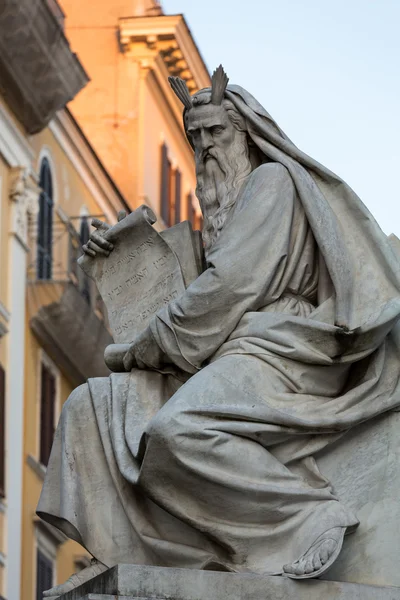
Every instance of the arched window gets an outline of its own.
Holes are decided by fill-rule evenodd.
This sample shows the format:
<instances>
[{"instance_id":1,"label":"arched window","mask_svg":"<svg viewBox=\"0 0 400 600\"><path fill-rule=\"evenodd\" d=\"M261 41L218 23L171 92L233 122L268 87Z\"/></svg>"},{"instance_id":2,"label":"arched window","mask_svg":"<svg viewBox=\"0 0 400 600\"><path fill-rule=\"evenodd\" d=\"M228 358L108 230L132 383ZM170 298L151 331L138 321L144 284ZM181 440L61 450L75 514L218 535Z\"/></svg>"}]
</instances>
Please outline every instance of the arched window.
<instances>
[{"instance_id":1,"label":"arched window","mask_svg":"<svg viewBox=\"0 0 400 600\"><path fill-rule=\"evenodd\" d=\"M38 279L43 280L51 279L52 275L52 255L53 233L53 190L52 179L49 161L45 157L42 161L40 171L40 184L41 192L39 202L38 232L37 245L37 275Z\"/></svg>"}]
</instances>

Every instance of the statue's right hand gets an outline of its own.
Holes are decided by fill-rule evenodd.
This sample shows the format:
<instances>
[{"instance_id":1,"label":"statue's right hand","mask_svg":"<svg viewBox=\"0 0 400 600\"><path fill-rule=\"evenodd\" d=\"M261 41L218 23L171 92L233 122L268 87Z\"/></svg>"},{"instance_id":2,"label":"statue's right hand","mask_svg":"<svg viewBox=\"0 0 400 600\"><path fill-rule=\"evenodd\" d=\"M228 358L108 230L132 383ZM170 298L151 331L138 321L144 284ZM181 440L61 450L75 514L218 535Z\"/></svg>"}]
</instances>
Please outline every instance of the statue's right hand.
<instances>
[{"instance_id":1,"label":"statue's right hand","mask_svg":"<svg viewBox=\"0 0 400 600\"><path fill-rule=\"evenodd\" d=\"M111 226L108 224L96 218L92 219L92 225L96 230L91 233L88 243L82 246L84 253L95 258L99 253L105 256L109 256L110 252L114 249L114 245L105 239L104 235ZM118 221L121 221L126 215L125 211L121 211L118 216Z\"/></svg>"}]
</instances>

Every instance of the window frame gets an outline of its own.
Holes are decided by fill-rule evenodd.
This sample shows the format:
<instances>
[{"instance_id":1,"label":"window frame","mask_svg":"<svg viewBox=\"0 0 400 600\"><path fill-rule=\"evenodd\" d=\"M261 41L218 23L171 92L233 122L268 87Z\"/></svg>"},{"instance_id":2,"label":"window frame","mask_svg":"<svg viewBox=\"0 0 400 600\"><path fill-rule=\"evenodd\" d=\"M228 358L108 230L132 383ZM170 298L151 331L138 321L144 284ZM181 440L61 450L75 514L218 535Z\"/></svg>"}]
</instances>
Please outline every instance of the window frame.
<instances>
[{"instance_id":1,"label":"window frame","mask_svg":"<svg viewBox=\"0 0 400 600\"><path fill-rule=\"evenodd\" d=\"M54 378L55 382L54 405L53 413L54 419L53 427L55 431L60 415L60 372L54 363L42 349L41 349L38 356L37 365L37 434L36 455L38 464L46 468L46 464L42 463L41 458L41 443L42 425L41 421L42 405L42 366L44 365Z\"/></svg>"},{"instance_id":2,"label":"window frame","mask_svg":"<svg viewBox=\"0 0 400 600\"><path fill-rule=\"evenodd\" d=\"M36 276L38 280L51 280L53 268L53 233L55 200L53 171L50 159L46 154L41 158L39 170L39 186L41 190L39 198L39 208L37 218L37 228L36 251L37 256L36 265Z\"/></svg>"},{"instance_id":3,"label":"window frame","mask_svg":"<svg viewBox=\"0 0 400 600\"><path fill-rule=\"evenodd\" d=\"M6 496L6 370L0 362L0 499L4 499Z\"/></svg>"}]
</instances>

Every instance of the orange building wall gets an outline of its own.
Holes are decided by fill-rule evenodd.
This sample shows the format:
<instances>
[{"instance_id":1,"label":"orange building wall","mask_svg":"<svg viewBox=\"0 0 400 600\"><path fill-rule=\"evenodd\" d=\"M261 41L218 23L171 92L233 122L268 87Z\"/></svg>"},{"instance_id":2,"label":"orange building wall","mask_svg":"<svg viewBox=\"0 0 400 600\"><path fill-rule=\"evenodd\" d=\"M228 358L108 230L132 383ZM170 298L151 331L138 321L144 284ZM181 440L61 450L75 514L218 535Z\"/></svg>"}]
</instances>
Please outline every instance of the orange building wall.
<instances>
[{"instance_id":1,"label":"orange building wall","mask_svg":"<svg viewBox=\"0 0 400 600\"><path fill-rule=\"evenodd\" d=\"M152 71L143 66L142 44L137 43L137 55L133 52L120 52L117 36L118 18L143 15L155 2L125 1L113 2L106 0L82 3L77 0L62 0L62 6L66 13L66 35L92 80L83 91L70 103L69 108L133 210L148 199L153 209L158 210L160 198L160 148L163 141L167 142L173 161L182 173L182 207L185 206L184 196L195 187L193 154L184 136L182 124L176 121L161 90L157 88Z\"/></svg>"}]
</instances>

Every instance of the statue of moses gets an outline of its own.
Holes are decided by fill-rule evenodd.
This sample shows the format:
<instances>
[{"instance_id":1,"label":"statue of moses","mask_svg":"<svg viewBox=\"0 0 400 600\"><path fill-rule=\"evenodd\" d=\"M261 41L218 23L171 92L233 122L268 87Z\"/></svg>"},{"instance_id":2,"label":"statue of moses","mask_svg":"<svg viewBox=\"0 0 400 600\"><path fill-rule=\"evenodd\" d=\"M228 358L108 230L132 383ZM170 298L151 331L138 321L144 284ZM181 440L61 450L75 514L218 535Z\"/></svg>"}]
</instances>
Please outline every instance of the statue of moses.
<instances>
[{"instance_id":1,"label":"statue of moses","mask_svg":"<svg viewBox=\"0 0 400 600\"><path fill-rule=\"evenodd\" d=\"M76 389L65 403L58 426L38 510L40 517L86 548L94 556L91 567L47 592L46 597L56 597L117 563L124 563L282 575L298 579L319 577L339 556L344 536L356 530L359 520L335 495L329 481L320 472L313 456L353 427L400 405L399 363L400 265L389 241L355 193L340 178L298 149L259 103L243 88L230 84L221 66L214 74L211 87L190 95L184 81L173 78L170 83L184 106L184 129L195 154L198 197L204 218L203 236L207 268L180 296L158 311L124 356L125 372L91 380ZM112 252L112 245L96 230L84 251L91 254Z\"/></svg>"}]
</instances>

